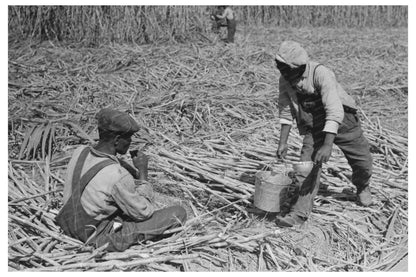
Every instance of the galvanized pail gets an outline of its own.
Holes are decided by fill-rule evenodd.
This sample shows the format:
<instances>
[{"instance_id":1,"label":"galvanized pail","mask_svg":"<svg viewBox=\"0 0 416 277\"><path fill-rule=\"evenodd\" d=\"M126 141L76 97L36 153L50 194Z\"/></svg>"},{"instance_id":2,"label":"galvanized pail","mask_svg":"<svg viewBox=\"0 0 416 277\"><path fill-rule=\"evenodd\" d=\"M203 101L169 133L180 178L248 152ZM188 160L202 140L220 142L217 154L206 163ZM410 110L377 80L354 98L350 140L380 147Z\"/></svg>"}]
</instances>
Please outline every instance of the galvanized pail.
<instances>
[{"instance_id":1,"label":"galvanized pail","mask_svg":"<svg viewBox=\"0 0 416 277\"><path fill-rule=\"evenodd\" d=\"M269 212L279 212L281 208L284 203L288 198L288 194L291 189L292 179L287 176L287 175L271 171L264 171L256 173L255 178L255 182L254 205L260 209Z\"/></svg>"}]
</instances>

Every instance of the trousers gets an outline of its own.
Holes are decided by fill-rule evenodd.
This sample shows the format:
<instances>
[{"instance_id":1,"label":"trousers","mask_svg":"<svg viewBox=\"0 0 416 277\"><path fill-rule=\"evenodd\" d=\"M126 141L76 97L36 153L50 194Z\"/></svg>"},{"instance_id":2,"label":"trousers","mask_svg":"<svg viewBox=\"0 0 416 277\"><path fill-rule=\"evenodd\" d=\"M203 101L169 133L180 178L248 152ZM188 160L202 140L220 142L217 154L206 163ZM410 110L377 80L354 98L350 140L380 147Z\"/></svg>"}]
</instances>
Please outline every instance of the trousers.
<instances>
[{"instance_id":1,"label":"trousers","mask_svg":"<svg viewBox=\"0 0 416 277\"><path fill-rule=\"evenodd\" d=\"M180 206L172 206L160 210L156 210L150 218L144 221L138 222L132 221L131 219L120 216L113 219L112 223L116 222L121 224L121 228L115 229L113 224L108 224L99 235L98 233L94 243L97 247L99 247L109 242L109 244L106 250L111 252L118 251L124 251L132 245L144 241L160 237L166 230L178 227L186 221L186 210Z\"/></svg>"},{"instance_id":2,"label":"trousers","mask_svg":"<svg viewBox=\"0 0 416 277\"><path fill-rule=\"evenodd\" d=\"M338 133L334 140L334 142L342 151L352 169L352 183L356 186L358 194L369 185L372 173L372 158L367 140L364 136L359 119L356 113L349 113L345 112L343 121L338 130ZM291 211L297 215L304 218L308 218L312 210L314 199L319 189L321 170L321 166L314 166L310 172L297 174L297 179L300 183L300 189L299 196L295 204L291 207ZM323 118L314 117L314 127L304 136L300 159L302 161L309 161L313 160L315 154L324 143L325 135L322 131L324 122Z\"/></svg>"},{"instance_id":3,"label":"trousers","mask_svg":"<svg viewBox=\"0 0 416 277\"><path fill-rule=\"evenodd\" d=\"M236 20L234 19L227 19L227 42L230 43L234 43L234 38L236 30Z\"/></svg>"}]
</instances>

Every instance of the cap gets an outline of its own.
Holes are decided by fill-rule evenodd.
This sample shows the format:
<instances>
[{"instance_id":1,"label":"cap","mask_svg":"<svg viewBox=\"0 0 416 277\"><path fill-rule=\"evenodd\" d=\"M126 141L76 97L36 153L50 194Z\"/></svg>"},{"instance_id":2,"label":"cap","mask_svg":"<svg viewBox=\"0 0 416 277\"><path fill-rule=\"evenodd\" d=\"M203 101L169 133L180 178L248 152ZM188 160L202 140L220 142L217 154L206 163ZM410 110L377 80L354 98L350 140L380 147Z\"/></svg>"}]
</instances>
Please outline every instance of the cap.
<instances>
[{"instance_id":1,"label":"cap","mask_svg":"<svg viewBox=\"0 0 416 277\"><path fill-rule=\"evenodd\" d=\"M112 109L108 108L104 108L97 113L96 118L98 121L98 127L101 129L114 132L123 133L134 133L139 130L139 126L135 119L127 113Z\"/></svg>"},{"instance_id":2,"label":"cap","mask_svg":"<svg viewBox=\"0 0 416 277\"><path fill-rule=\"evenodd\" d=\"M308 63L309 59L308 55L306 51L299 43L292 41L284 41L281 45L275 57L277 60L288 65L293 68L296 68L300 66Z\"/></svg>"}]
</instances>

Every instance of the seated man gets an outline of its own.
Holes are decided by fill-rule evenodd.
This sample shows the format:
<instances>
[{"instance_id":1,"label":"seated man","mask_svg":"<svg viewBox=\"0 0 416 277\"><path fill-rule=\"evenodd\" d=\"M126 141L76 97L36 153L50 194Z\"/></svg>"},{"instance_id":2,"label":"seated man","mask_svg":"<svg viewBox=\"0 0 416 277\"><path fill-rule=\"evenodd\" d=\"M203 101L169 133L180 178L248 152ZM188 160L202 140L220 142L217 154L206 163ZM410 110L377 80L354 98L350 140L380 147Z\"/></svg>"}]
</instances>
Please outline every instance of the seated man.
<instances>
[{"instance_id":1,"label":"seated man","mask_svg":"<svg viewBox=\"0 0 416 277\"><path fill-rule=\"evenodd\" d=\"M56 218L57 224L63 229L64 233L81 241L99 247L108 243L107 251L123 251L133 244L160 236L165 230L179 226L186 221L186 212L184 208L176 206L155 210L152 200L152 188L147 182L147 173L148 161L146 156L140 152L133 159L133 163L137 170L127 163L117 159L116 154L124 154L128 151L131 141L131 136L140 129L137 123L130 115L111 109L103 109L96 116L98 120L99 142L94 147L82 146L75 151L69 164L63 195L64 205Z\"/></svg>"}]
</instances>

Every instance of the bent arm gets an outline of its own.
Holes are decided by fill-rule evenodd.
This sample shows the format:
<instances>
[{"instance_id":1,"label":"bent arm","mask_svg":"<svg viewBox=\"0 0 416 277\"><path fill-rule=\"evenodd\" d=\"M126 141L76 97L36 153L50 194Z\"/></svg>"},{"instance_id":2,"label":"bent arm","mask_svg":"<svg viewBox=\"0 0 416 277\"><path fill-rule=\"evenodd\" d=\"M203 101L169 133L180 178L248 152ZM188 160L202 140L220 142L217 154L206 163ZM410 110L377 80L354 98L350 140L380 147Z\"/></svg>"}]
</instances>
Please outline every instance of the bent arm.
<instances>
[{"instance_id":1,"label":"bent arm","mask_svg":"<svg viewBox=\"0 0 416 277\"><path fill-rule=\"evenodd\" d=\"M126 161L121 159L118 159L119 162L121 166L127 170L133 177L135 179L139 179L140 175L138 170Z\"/></svg>"},{"instance_id":2,"label":"bent arm","mask_svg":"<svg viewBox=\"0 0 416 277\"><path fill-rule=\"evenodd\" d=\"M326 120L325 125L323 131L329 133L337 134L339 126L342 122L344 117L344 113L342 101L338 93L337 88L337 82L334 73L328 69L323 67L319 67L316 71L316 75L315 79L317 88L321 91L322 102L326 113Z\"/></svg>"},{"instance_id":3,"label":"bent arm","mask_svg":"<svg viewBox=\"0 0 416 277\"><path fill-rule=\"evenodd\" d=\"M278 106L279 112L280 124L290 125L290 127L293 123L293 116L291 112L290 106L292 101L289 96L288 92L288 88L289 84L282 78L280 78L279 83L279 91Z\"/></svg>"},{"instance_id":4,"label":"bent arm","mask_svg":"<svg viewBox=\"0 0 416 277\"><path fill-rule=\"evenodd\" d=\"M114 200L117 205L123 212L125 214L131 218L138 221L142 221L147 219L153 215L155 208L150 199L143 194L138 191L135 184L133 180L133 182L117 183L113 188L112 192L112 196Z\"/></svg>"}]
</instances>

